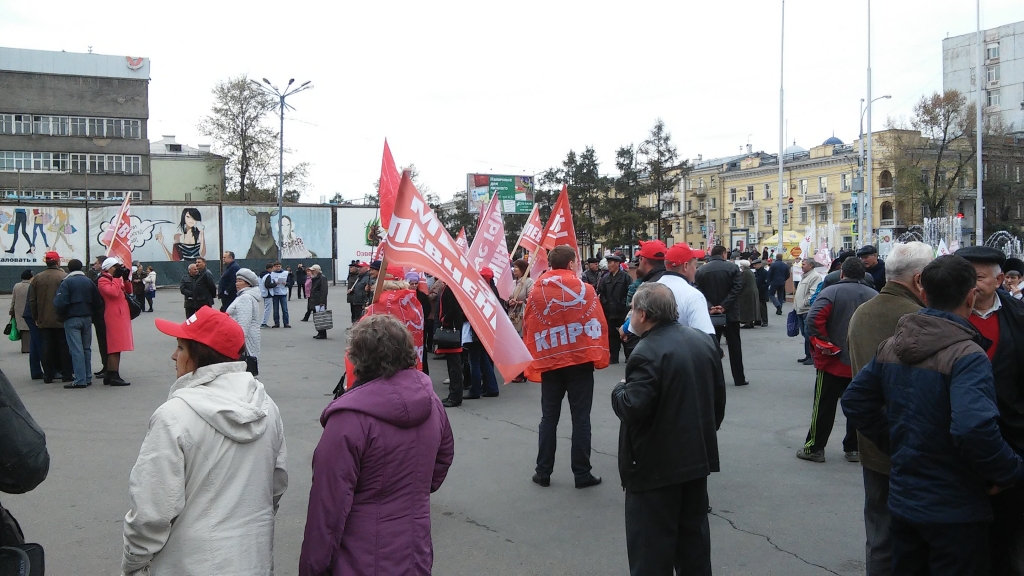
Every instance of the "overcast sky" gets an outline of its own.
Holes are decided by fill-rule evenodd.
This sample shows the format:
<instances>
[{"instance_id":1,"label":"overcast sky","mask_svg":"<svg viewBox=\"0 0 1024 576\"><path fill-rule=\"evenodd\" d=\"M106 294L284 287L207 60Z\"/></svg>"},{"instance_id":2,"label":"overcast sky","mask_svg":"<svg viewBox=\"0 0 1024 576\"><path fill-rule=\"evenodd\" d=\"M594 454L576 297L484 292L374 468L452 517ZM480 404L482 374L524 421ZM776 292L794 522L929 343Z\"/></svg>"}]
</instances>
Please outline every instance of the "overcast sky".
<instances>
[{"instance_id":1,"label":"overcast sky","mask_svg":"<svg viewBox=\"0 0 1024 576\"><path fill-rule=\"evenodd\" d=\"M316 201L340 191L349 200L373 191L385 136L399 165L415 163L428 186L444 198L465 187L465 173L534 174L561 162L568 150L594 145L604 173L613 173L616 148L643 140L657 117L664 119L683 158L735 155L749 141L756 150L777 151L781 2L768 0L698 2L521 0L517 2L306 2L212 2L134 3L52 0L44 4L0 0L0 43L12 47L125 55L151 58L149 138L173 133L185 145L208 143L196 126L212 105L211 89L217 81L242 74L281 83L311 80L315 88L289 101L297 109L285 123L285 144L295 152L285 162L309 161L311 186L303 201ZM785 85L789 140L810 148L833 134L848 142L857 137L859 100L866 94L867 1L835 2L792 0L786 3ZM872 5L873 95L892 94L874 106L874 127L880 129L889 115L907 115L921 95L942 89L942 38L975 31L975 3L968 0L876 0ZM983 29L1024 20L1022 0L982 0Z\"/></svg>"}]
</instances>

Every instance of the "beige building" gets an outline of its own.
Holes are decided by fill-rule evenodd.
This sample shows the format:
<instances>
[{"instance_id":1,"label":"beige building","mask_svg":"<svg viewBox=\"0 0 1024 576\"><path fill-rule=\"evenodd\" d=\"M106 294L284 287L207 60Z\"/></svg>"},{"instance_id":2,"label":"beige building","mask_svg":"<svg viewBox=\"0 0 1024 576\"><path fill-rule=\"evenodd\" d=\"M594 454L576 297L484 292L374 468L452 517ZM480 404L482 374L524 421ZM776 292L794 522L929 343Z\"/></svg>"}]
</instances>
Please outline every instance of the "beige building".
<instances>
[{"instance_id":1,"label":"beige building","mask_svg":"<svg viewBox=\"0 0 1024 576\"><path fill-rule=\"evenodd\" d=\"M225 188L225 168L226 158L212 153L209 145L200 145L194 148L178 143L173 135L164 135L161 140L150 142L150 158L152 177L152 199L158 201L195 201L218 200Z\"/></svg>"}]
</instances>

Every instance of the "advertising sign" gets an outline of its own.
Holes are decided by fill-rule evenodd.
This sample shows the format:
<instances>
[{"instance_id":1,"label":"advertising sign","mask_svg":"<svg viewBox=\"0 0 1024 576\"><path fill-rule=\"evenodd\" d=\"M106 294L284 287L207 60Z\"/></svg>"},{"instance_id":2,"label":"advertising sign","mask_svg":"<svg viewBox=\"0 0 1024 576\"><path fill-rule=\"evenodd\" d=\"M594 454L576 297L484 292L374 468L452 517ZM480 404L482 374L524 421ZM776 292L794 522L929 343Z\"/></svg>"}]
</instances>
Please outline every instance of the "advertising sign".
<instances>
[{"instance_id":1,"label":"advertising sign","mask_svg":"<svg viewBox=\"0 0 1024 576\"><path fill-rule=\"evenodd\" d=\"M5 205L0 207L0 266L20 266L33 265L44 266L44 254L49 251L57 251L61 257L61 265L66 265L69 260L76 258L87 264L88 231L86 229L86 212L84 208L73 208Z\"/></svg>"},{"instance_id":2,"label":"advertising sign","mask_svg":"<svg viewBox=\"0 0 1024 576\"><path fill-rule=\"evenodd\" d=\"M280 215L277 206L253 206L223 206L224 241L225 250L233 251L237 258L267 260L315 258L332 258L332 207L284 207L284 213ZM279 217L281 222L282 243L277 240Z\"/></svg>"},{"instance_id":3,"label":"advertising sign","mask_svg":"<svg viewBox=\"0 0 1024 576\"><path fill-rule=\"evenodd\" d=\"M133 260L145 263L182 261L190 262L200 257L215 261L220 260L218 208L212 205L178 206L163 206L132 204L130 208L131 231L128 237ZM91 253L95 256L106 253L109 236L105 237L108 227L119 213L120 205L89 207Z\"/></svg>"},{"instance_id":4,"label":"advertising sign","mask_svg":"<svg viewBox=\"0 0 1024 576\"><path fill-rule=\"evenodd\" d=\"M478 213L486 207L492 195L498 196L502 213L507 214L530 214L533 208L534 198L534 181L533 176L492 175L488 174L467 174L467 196L469 204L469 212Z\"/></svg>"},{"instance_id":5,"label":"advertising sign","mask_svg":"<svg viewBox=\"0 0 1024 576\"><path fill-rule=\"evenodd\" d=\"M379 222L377 208L352 207L338 207L337 212L336 240L338 265L336 267L339 281L347 277L349 263L353 260L370 262L374 258L375 248L384 238L385 233Z\"/></svg>"}]
</instances>

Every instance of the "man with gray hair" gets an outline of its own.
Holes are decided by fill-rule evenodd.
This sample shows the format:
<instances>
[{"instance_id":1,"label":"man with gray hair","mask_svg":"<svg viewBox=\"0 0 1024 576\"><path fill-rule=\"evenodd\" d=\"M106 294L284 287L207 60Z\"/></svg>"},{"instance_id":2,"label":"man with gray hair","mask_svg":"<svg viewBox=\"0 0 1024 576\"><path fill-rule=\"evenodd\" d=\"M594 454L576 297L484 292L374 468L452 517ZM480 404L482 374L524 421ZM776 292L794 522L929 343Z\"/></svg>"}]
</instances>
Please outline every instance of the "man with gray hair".
<instances>
[{"instance_id":1,"label":"man with gray hair","mask_svg":"<svg viewBox=\"0 0 1024 576\"><path fill-rule=\"evenodd\" d=\"M880 344L894 335L899 321L905 314L913 314L925 307L921 275L924 267L934 259L932 247L920 241L894 245L887 258L887 280L879 294L863 304L854 313L850 322L847 341L850 353L852 371L855 375L872 360ZM891 463L889 456L858 432L857 437L863 475L865 496L864 517L866 536L866 567L868 576L890 575L892 562L891 521L888 504Z\"/></svg>"},{"instance_id":2,"label":"man with gray hair","mask_svg":"<svg viewBox=\"0 0 1024 576\"><path fill-rule=\"evenodd\" d=\"M725 415L725 386L719 353L714 341L701 331L678 323L677 303L671 289L663 284L648 281L638 288L632 302L631 331L640 335L639 342L627 360L624 380L614 387L611 398L613 410L621 421L618 456L620 478L625 492L625 523L628 560L631 574L678 574L711 575L707 482L710 473L720 471L716 433Z\"/></svg>"}]
</instances>

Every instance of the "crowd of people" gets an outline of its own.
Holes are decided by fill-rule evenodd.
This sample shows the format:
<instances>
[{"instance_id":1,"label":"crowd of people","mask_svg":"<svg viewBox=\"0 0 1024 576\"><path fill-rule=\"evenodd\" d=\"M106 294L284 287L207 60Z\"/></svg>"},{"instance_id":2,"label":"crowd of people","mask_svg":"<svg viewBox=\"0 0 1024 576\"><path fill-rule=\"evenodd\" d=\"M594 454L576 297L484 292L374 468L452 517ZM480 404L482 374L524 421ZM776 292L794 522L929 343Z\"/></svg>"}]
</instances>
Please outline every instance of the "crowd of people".
<instances>
[{"instance_id":1,"label":"crowd of people","mask_svg":"<svg viewBox=\"0 0 1024 576\"><path fill-rule=\"evenodd\" d=\"M625 359L625 372L609 399L620 424L618 467L625 498L625 530L630 574L711 573L707 477L720 468L716 435L726 411L725 355L735 386L748 386L742 353L741 330L767 326L769 302L780 317L792 294L789 334L802 336L804 356L796 361L816 367L810 426L797 459L822 464L838 406L848 417L842 455L863 469L867 574L1018 574L1024 525L1024 402L1016 384L1024 371L1024 309L1018 285L1023 263L986 247L967 247L936 259L931 247L919 242L895 245L884 262L873 247L841 252L827 267L811 258L789 263L715 246L708 252L655 241L642 242L630 266L615 252L579 264L576 249L562 245L547 251L547 271L532 279L528 259L509 262L515 282L508 298L501 298L490 267L479 270L535 359L515 381L539 381L541 407L534 484L551 487L562 402L568 397L572 431L569 463L577 490L601 484L590 462L594 372ZM441 279L377 262L351 261L345 290L351 315L346 354L348 379L320 418L325 431L317 447L299 573L431 573L430 494L441 486L454 456L453 434L444 409L500 394L493 360L462 309L459 295ZM131 505L125 519L123 571L161 573L265 572L272 560L274 514L287 485L285 439L279 410L257 378L261 336L273 304L274 326L289 327L289 287L300 278L273 261L260 276L225 253L219 283L198 259L181 283L188 321L156 320L158 330L178 339L172 355L177 371L169 399L155 412L131 478ZM18 310L31 338L26 347L35 377L83 388L91 383L91 329L98 331L106 384L127 385L118 374L120 353L132 349L130 297L137 277L147 293L152 268L132 270L115 259L97 260L91 279L73 259L64 274L55 253L46 255L47 269L15 286L11 316ZM326 282L316 265L302 269L308 317L326 307ZM443 400L434 393L427 360L431 354L446 362L448 393Z\"/></svg>"}]
</instances>

